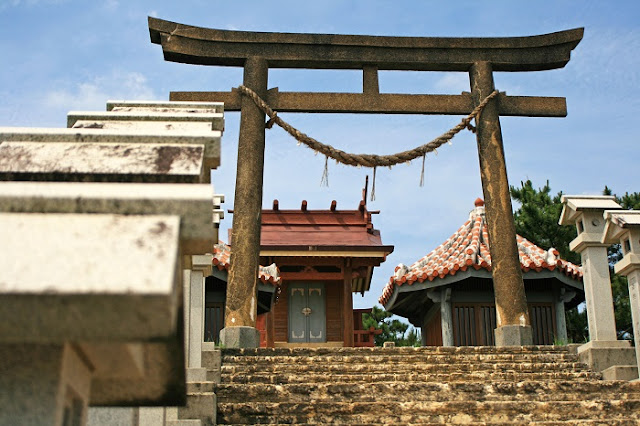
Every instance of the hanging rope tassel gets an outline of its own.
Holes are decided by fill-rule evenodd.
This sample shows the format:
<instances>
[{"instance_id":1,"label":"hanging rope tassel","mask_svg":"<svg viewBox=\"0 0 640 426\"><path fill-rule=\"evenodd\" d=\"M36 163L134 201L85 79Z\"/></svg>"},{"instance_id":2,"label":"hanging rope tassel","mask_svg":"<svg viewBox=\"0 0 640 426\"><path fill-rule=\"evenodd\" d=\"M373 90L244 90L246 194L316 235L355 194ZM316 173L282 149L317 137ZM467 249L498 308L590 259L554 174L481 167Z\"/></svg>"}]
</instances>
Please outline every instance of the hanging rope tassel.
<instances>
[{"instance_id":1,"label":"hanging rope tassel","mask_svg":"<svg viewBox=\"0 0 640 426\"><path fill-rule=\"evenodd\" d=\"M328 161L329 157L327 156L326 155L325 160L324 168L320 184L320 186L324 186L323 185L327 187L329 186L328 177Z\"/></svg>"},{"instance_id":2,"label":"hanging rope tassel","mask_svg":"<svg viewBox=\"0 0 640 426\"><path fill-rule=\"evenodd\" d=\"M375 200L375 191L376 177L376 173L377 167L374 166L373 169L373 179L372 184L371 195L370 200L373 201Z\"/></svg>"},{"instance_id":3,"label":"hanging rope tassel","mask_svg":"<svg viewBox=\"0 0 640 426\"><path fill-rule=\"evenodd\" d=\"M420 182L419 186L422 187L424 186L424 182L425 166L426 152L423 156L422 163L422 167L421 171Z\"/></svg>"}]
</instances>

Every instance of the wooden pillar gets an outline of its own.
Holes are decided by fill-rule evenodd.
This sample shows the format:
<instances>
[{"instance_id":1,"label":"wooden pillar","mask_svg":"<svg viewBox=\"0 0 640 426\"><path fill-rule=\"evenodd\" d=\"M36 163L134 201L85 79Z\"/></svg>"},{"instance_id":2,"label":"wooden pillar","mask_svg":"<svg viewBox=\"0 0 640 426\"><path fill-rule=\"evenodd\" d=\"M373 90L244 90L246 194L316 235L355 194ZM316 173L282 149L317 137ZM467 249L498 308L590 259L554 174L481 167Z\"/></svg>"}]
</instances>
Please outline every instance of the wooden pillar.
<instances>
[{"instance_id":1,"label":"wooden pillar","mask_svg":"<svg viewBox=\"0 0 640 426\"><path fill-rule=\"evenodd\" d=\"M486 105L477 122L477 141L491 258L497 317L496 346L528 345L532 344L532 336L522 275L519 260L509 187L498 110L498 102L495 98ZM477 62L470 68L470 78L473 101L475 105L495 90L491 64L487 62Z\"/></svg>"},{"instance_id":2,"label":"wooden pillar","mask_svg":"<svg viewBox=\"0 0 640 426\"><path fill-rule=\"evenodd\" d=\"M346 259L343 270L344 272L343 295L343 347L354 347L354 333L353 310L352 285L352 272L351 259Z\"/></svg>"},{"instance_id":3,"label":"wooden pillar","mask_svg":"<svg viewBox=\"0 0 640 426\"><path fill-rule=\"evenodd\" d=\"M257 312L257 297L256 293L259 259L265 139L265 114L247 97L242 97L239 140L232 237L231 242L232 247L231 262L227 292L225 319L225 328L234 327L255 327ZM243 84L262 97L267 97L268 64L264 58L251 57L245 61Z\"/></svg>"}]
</instances>

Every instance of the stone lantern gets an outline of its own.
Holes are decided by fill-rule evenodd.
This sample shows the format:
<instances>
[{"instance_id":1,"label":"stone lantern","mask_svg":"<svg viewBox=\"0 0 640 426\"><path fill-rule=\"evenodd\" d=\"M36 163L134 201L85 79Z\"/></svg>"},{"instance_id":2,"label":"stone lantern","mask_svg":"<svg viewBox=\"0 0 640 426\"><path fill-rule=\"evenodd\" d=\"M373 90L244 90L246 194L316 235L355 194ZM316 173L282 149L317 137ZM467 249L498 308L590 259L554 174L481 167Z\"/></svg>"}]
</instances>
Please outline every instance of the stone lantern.
<instances>
[{"instance_id":1,"label":"stone lantern","mask_svg":"<svg viewBox=\"0 0 640 426\"><path fill-rule=\"evenodd\" d=\"M615 365L635 365L634 353L628 341L617 340L616 329L607 253L608 244L601 242L604 229L603 211L608 210L621 209L612 196L595 196L567 195L562 197L563 208L559 222L560 225L576 225L578 236L570 243L570 250L580 253L582 266L590 341L577 349L581 361L586 363L596 370L601 371L615 367L604 375L609 378L617 378Z\"/></svg>"},{"instance_id":2,"label":"stone lantern","mask_svg":"<svg viewBox=\"0 0 640 426\"><path fill-rule=\"evenodd\" d=\"M614 269L616 273L627 277L628 282L633 328L634 330L636 362L640 361L640 326L640 211L605 211L604 214L605 223L604 234L602 238L603 243L612 244L620 244L622 249L623 258L615 264ZM638 378L638 369L640 365L639 363L634 372L634 376Z\"/></svg>"}]
</instances>

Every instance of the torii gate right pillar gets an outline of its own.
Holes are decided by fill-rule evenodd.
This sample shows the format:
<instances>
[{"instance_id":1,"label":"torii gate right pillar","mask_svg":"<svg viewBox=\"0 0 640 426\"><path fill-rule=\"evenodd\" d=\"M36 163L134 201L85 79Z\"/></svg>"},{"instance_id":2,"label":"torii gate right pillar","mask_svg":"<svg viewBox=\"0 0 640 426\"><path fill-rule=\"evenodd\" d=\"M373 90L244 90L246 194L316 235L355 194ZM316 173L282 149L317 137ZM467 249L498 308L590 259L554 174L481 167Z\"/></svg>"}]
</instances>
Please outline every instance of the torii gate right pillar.
<instances>
[{"instance_id":1,"label":"torii gate right pillar","mask_svg":"<svg viewBox=\"0 0 640 426\"><path fill-rule=\"evenodd\" d=\"M495 342L497 346L520 346L533 344L532 329L530 325L527 304L519 258L506 167L498 110L498 102L495 98L487 104L477 121L477 141L482 184L487 220L497 318L497 327L495 331ZM470 69L470 78L473 101L477 105L494 90L493 71L490 62L475 62Z\"/></svg>"}]
</instances>

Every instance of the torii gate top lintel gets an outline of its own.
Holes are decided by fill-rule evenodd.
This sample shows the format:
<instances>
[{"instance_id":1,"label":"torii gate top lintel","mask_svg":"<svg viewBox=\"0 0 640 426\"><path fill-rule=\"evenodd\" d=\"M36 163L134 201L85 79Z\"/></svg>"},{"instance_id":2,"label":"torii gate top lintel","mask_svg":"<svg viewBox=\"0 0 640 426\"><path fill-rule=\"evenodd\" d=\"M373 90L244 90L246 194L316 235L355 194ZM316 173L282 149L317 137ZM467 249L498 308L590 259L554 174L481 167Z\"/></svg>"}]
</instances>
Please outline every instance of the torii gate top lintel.
<instances>
[{"instance_id":1,"label":"torii gate top lintel","mask_svg":"<svg viewBox=\"0 0 640 426\"><path fill-rule=\"evenodd\" d=\"M150 17L148 21L151 41L162 46L166 60L191 64L231 66L243 66L247 57L258 56L267 60L269 68L360 69L365 65L383 70L448 71L468 71L473 64L481 61L490 62L494 71L538 71L564 67L570 59L570 53L582 39L584 30L580 28L540 35L523 37L458 38L454 37L415 37L340 35L329 34L254 32L222 30L191 26Z\"/></svg>"}]
</instances>

